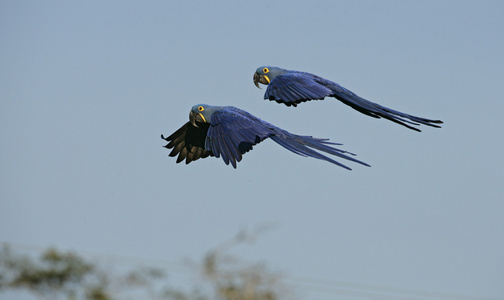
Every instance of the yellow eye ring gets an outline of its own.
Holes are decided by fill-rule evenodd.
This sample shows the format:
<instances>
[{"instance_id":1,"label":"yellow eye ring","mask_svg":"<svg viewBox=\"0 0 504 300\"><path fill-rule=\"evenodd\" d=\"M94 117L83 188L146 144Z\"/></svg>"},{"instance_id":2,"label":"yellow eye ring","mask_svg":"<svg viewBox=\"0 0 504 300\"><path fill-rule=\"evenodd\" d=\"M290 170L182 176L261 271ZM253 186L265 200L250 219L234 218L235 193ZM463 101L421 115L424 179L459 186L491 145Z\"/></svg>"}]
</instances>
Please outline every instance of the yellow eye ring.
<instances>
[{"instance_id":1,"label":"yellow eye ring","mask_svg":"<svg viewBox=\"0 0 504 300\"><path fill-rule=\"evenodd\" d=\"M269 71L269 69L268 68L264 68L263 71L264 73L268 73Z\"/></svg>"},{"instance_id":2,"label":"yellow eye ring","mask_svg":"<svg viewBox=\"0 0 504 300\"><path fill-rule=\"evenodd\" d=\"M200 111L204 111L204 107L203 106L199 106L198 109Z\"/></svg>"}]
</instances>

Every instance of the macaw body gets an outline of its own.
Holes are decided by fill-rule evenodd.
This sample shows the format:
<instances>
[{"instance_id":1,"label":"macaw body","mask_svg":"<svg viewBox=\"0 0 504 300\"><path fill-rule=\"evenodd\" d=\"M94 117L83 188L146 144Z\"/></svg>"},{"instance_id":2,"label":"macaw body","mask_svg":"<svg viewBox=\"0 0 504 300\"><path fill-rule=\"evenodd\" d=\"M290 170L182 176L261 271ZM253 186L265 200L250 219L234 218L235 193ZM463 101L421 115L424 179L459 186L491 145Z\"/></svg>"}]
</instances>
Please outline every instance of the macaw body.
<instances>
[{"instance_id":1,"label":"macaw body","mask_svg":"<svg viewBox=\"0 0 504 300\"><path fill-rule=\"evenodd\" d=\"M367 166L370 165L348 156L355 154L332 147L339 144L330 142L326 139L314 138L310 136L302 136L293 134L262 120L243 110L230 106L212 106L204 104L192 106L189 116L190 120L174 133L167 137L160 136L169 143L164 147L172 150L169 156L174 157L178 155L177 164L185 159L187 164L200 158L205 158L209 156L221 157L226 164L230 163L235 169L237 162L241 161L242 155L253 149L253 146L268 138L274 141L285 148L301 156L307 156L327 161L349 170L350 168L317 151L320 151L348 160Z\"/></svg>"},{"instance_id":2,"label":"macaw body","mask_svg":"<svg viewBox=\"0 0 504 300\"><path fill-rule=\"evenodd\" d=\"M264 96L264 100L270 100L290 106L296 106L300 103L312 100L322 100L327 97L333 97L350 106L356 110L362 113L375 118L384 118L416 131L420 131L418 128L410 126L422 124L434 127L440 128L439 124L444 123L439 120L434 120L418 117L397 111L367 100L357 95L351 91L334 82L310 73L297 71L287 70L276 67L265 66L257 68L253 78L254 83L258 88L260 83L268 86Z\"/></svg>"}]
</instances>

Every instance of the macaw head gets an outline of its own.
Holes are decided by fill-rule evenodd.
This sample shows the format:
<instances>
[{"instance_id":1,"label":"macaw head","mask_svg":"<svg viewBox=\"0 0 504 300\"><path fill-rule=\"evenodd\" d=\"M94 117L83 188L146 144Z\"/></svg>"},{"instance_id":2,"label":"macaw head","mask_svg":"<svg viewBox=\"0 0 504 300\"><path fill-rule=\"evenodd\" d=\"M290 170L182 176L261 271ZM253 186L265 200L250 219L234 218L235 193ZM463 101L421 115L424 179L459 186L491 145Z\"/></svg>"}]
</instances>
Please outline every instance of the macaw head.
<instances>
[{"instance_id":1,"label":"macaw head","mask_svg":"<svg viewBox=\"0 0 504 300\"><path fill-rule=\"evenodd\" d=\"M205 104L199 104L194 106L193 106L190 112L189 117L190 121L193 126L197 127L199 126L195 123L197 122L202 123L210 123L212 114L217 108L217 107Z\"/></svg>"},{"instance_id":2,"label":"macaw head","mask_svg":"<svg viewBox=\"0 0 504 300\"><path fill-rule=\"evenodd\" d=\"M264 66L257 68L253 78L254 84L259 88L260 88L259 83L266 85L267 85L277 76L287 73L289 71L276 67L267 66Z\"/></svg>"}]
</instances>

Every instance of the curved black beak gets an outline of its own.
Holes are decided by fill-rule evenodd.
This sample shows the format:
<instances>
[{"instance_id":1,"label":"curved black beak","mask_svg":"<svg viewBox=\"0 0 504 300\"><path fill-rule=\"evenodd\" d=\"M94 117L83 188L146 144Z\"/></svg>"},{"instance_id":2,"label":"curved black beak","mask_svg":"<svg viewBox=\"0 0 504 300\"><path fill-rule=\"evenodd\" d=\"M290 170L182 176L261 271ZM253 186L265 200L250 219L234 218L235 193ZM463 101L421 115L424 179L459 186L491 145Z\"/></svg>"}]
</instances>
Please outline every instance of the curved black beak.
<instances>
[{"instance_id":1,"label":"curved black beak","mask_svg":"<svg viewBox=\"0 0 504 300\"><path fill-rule=\"evenodd\" d=\"M263 75L261 75L256 72L255 74L254 72L253 80L256 87L260 88L259 83L266 85L270 84L269 83L269 80Z\"/></svg>"},{"instance_id":2,"label":"curved black beak","mask_svg":"<svg viewBox=\"0 0 504 300\"><path fill-rule=\"evenodd\" d=\"M189 119L191 124L195 127L200 127L196 124L199 123L205 123L205 121L202 116L201 113L196 113L191 110L189 114Z\"/></svg>"}]
</instances>

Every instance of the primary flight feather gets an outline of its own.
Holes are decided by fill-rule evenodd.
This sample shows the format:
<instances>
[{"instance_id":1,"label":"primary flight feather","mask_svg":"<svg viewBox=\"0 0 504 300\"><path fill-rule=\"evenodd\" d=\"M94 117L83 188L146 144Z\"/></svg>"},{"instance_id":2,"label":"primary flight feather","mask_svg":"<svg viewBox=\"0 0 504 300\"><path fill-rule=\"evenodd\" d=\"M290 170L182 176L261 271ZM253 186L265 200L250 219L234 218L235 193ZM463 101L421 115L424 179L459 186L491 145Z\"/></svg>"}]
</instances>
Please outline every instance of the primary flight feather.
<instances>
[{"instance_id":1,"label":"primary flight feather","mask_svg":"<svg viewBox=\"0 0 504 300\"><path fill-rule=\"evenodd\" d=\"M327 161L349 170L350 168L319 152L319 151L367 166L370 165L348 156L354 154L332 147L339 144L330 142L326 139L314 138L310 136L302 136L291 133L262 120L243 110L230 106L214 106L203 104L192 106L189 116L189 121L168 137L160 136L169 143L165 147L172 150L169 156L177 157L177 163L185 160L187 164L200 158L205 158L209 156L221 157L226 164L230 163L235 169L237 162L241 161L242 155L251 150L253 146L268 138L274 141L285 148L301 156L307 156Z\"/></svg>"},{"instance_id":2,"label":"primary flight feather","mask_svg":"<svg viewBox=\"0 0 504 300\"><path fill-rule=\"evenodd\" d=\"M410 125L423 124L429 126L440 128L439 124L444 123L439 120L434 120L418 117L397 111L367 100L359 96L336 83L313 74L298 71L286 70L281 68L269 66L263 66L256 69L253 78L254 83L258 88L260 83L268 86L263 99L279 102L289 106L296 106L300 103L311 100L321 100L327 97L333 97L348 105L362 113L375 118L384 118L416 131L421 131L417 128Z\"/></svg>"}]
</instances>

